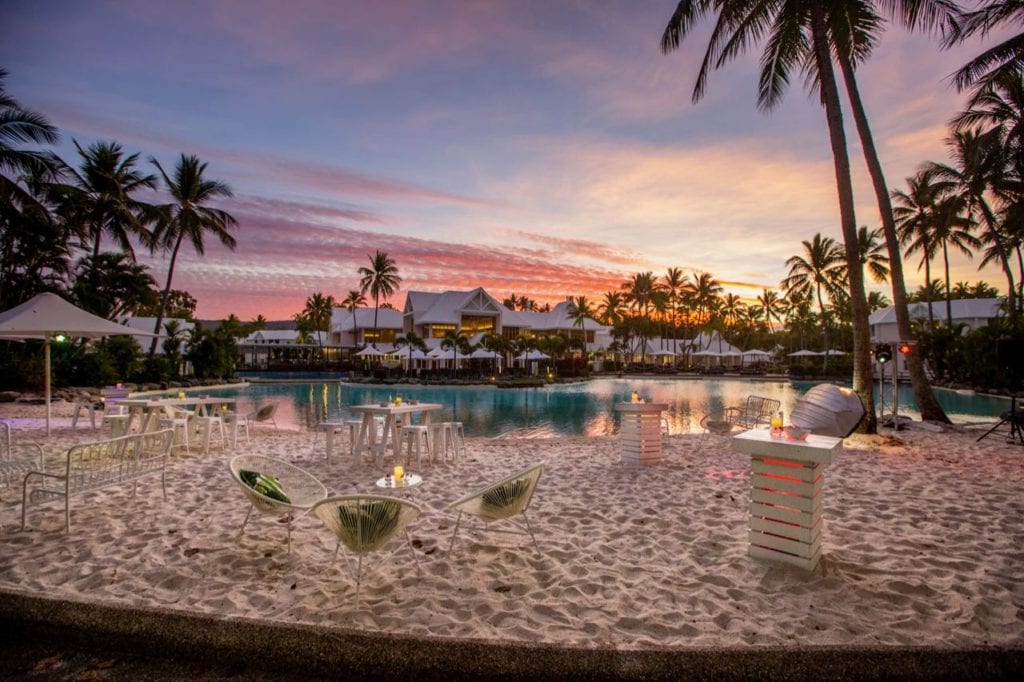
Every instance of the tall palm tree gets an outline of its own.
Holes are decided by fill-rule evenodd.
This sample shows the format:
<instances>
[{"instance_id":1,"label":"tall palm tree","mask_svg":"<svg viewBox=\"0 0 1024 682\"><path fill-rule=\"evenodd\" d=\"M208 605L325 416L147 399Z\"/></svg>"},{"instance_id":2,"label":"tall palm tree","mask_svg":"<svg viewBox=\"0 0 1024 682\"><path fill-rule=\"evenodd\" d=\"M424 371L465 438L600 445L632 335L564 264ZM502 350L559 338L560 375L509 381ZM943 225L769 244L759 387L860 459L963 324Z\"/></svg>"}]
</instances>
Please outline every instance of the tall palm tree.
<instances>
[{"instance_id":1,"label":"tall palm tree","mask_svg":"<svg viewBox=\"0 0 1024 682\"><path fill-rule=\"evenodd\" d=\"M813 295L822 319L824 347L829 348L830 333L829 320L823 294L835 291L835 280L844 267L844 259L842 251L833 238L824 237L819 232L809 241L803 240L804 254L791 256L785 263L789 269L787 277L782 281L782 286L789 296L796 293L806 297ZM823 357L826 369L828 356Z\"/></svg>"},{"instance_id":2,"label":"tall palm tree","mask_svg":"<svg viewBox=\"0 0 1024 682\"><path fill-rule=\"evenodd\" d=\"M199 257L205 253L205 240L208 233L233 251L237 243L230 230L238 223L231 214L224 210L212 207L209 203L233 196L232 190L223 181L204 178L207 164L195 156L182 154L176 165L173 178L169 176L155 158L150 159L161 175L167 192L171 194L172 202L154 207L155 227L153 233L153 243L156 248L169 250L171 254L166 282L160 301L154 332L158 333L165 313L175 267L180 248L187 241ZM156 338L153 338L150 350L151 357L156 351Z\"/></svg>"},{"instance_id":3,"label":"tall palm tree","mask_svg":"<svg viewBox=\"0 0 1024 682\"><path fill-rule=\"evenodd\" d=\"M375 303L374 318L374 347L379 336L378 323L379 301L382 294L386 298L394 294L402 281L395 263L386 253L378 250L374 256L370 258L370 267L360 267L358 271L360 278L360 291L363 295L368 291L373 295Z\"/></svg>"},{"instance_id":4,"label":"tall palm tree","mask_svg":"<svg viewBox=\"0 0 1024 682\"><path fill-rule=\"evenodd\" d=\"M653 307L653 299L655 291L655 279L653 273L648 271L636 273L620 287L632 311L646 323L650 321L650 314ZM648 334L647 330L649 325L643 323L640 327L641 363L645 362L645 358Z\"/></svg>"},{"instance_id":5,"label":"tall palm tree","mask_svg":"<svg viewBox=\"0 0 1024 682\"><path fill-rule=\"evenodd\" d=\"M126 155L118 142L97 142L84 149L75 141L75 145L81 160L78 170L71 169L72 185L64 188L63 212L69 221L77 223L82 231L88 235L95 263L101 249L101 241L104 233L114 239L120 249L130 254L134 261L134 250L131 237L136 237L145 245L152 246L152 236L145 226L145 215L150 207L132 197L139 190L156 188L157 178L152 174L145 174L137 168L139 154Z\"/></svg>"},{"instance_id":6,"label":"tall palm tree","mask_svg":"<svg viewBox=\"0 0 1024 682\"><path fill-rule=\"evenodd\" d=\"M717 12L717 21L708 44L693 94L695 103L703 96L709 72L741 53L747 46L761 39L765 40L759 90L759 106L770 109L779 102L794 67L801 67L817 90L824 109L833 156L842 231L849 278L850 302L854 335L854 385L869 413L862 427L869 433L876 429L871 384L872 369L866 293L857 250L856 222L849 158L837 85L831 59L835 44L834 11L838 5L820 0L787 3L759 2L752 0L681 0L662 35L661 48L666 53L676 48L698 19L710 12ZM849 9L845 3L838 8Z\"/></svg>"},{"instance_id":7,"label":"tall palm tree","mask_svg":"<svg viewBox=\"0 0 1024 682\"><path fill-rule=\"evenodd\" d=\"M989 48L973 59L955 74L954 81L959 90L963 90L975 84L986 85L1008 74L1019 73L1024 62L1024 33L1019 33ZM962 42L972 36L979 34L983 36L1003 24L1020 27L1024 21L1024 0L990 0L975 11L964 13L957 20L946 41L946 47Z\"/></svg>"},{"instance_id":8,"label":"tall palm tree","mask_svg":"<svg viewBox=\"0 0 1024 682\"><path fill-rule=\"evenodd\" d=\"M467 335L460 330L447 330L440 343L441 350L451 350L453 355L452 358L452 376L455 376L457 368L457 359L459 354L468 355L473 351Z\"/></svg>"},{"instance_id":9,"label":"tall palm tree","mask_svg":"<svg viewBox=\"0 0 1024 682\"><path fill-rule=\"evenodd\" d=\"M913 335L907 303L907 293L900 250L900 243L887 184L863 102L861 98L855 72L856 65L866 60L876 44L882 21L872 2L853 1L834 3L830 17L829 28L866 164L875 194L889 258L890 278L898 333L901 339L910 339ZM931 30L949 25L958 8L955 3L947 0L899 0L895 2L877 2L885 12L899 19L906 28ZM920 353L912 352L905 359L914 393L924 419L945 422L949 420L931 388Z\"/></svg>"}]
</instances>

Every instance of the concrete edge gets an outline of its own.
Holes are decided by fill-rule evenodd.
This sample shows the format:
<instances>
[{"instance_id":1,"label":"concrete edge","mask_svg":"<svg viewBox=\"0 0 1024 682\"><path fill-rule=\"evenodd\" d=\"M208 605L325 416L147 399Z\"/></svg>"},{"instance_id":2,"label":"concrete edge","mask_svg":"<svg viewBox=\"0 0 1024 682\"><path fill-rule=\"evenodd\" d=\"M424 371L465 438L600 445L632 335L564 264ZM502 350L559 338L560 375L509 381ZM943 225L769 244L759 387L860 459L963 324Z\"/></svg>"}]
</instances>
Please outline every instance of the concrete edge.
<instances>
[{"instance_id":1,"label":"concrete edge","mask_svg":"<svg viewBox=\"0 0 1024 682\"><path fill-rule=\"evenodd\" d=\"M342 671L373 677L386 670L389 676L439 678L463 677L546 678L592 677L601 679L756 678L787 679L853 678L950 679L1012 679L1024 666L1024 645L1013 648L861 647L755 647L625 650L413 636L363 632L340 627L295 624L146 607L134 607L55 598L0 589L0 626L20 637L163 658L184 654L196 659L250 663L254 660L290 674L335 675Z\"/></svg>"}]
</instances>

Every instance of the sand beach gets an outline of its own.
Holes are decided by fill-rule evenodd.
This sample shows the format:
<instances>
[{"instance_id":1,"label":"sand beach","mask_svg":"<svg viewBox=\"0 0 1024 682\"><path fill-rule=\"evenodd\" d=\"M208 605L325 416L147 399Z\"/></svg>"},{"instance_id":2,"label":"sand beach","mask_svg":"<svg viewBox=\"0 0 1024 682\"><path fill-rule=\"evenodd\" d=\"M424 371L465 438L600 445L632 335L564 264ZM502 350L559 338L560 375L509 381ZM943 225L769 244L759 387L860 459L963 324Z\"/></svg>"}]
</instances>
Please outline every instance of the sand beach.
<instances>
[{"instance_id":1,"label":"sand beach","mask_svg":"<svg viewBox=\"0 0 1024 682\"><path fill-rule=\"evenodd\" d=\"M749 457L732 452L726 437L685 434L665 438L665 463L636 469L621 465L618 438L539 440L468 439L465 460L421 468L424 482L410 497L424 512L410 528L419 569L405 548L366 573L357 608L354 583L333 556L335 538L314 516L296 520L288 554L285 527L269 516L254 516L240 539L237 533L249 506L227 470L232 451L214 448L206 455L175 450L168 465L168 500L161 498L159 478L143 479L134 498L129 484L72 498L72 533L64 535L61 502L30 506L28 531L20 531L20 484L0 489L0 591L11 598L43 598L81 605L315 628L320 631L443 642L464 641L608 651L767 650L843 647L1017 651L1024 649L1024 451L996 436L975 443L978 433L949 429L942 432L915 430L848 438L839 459L827 470L823 559L813 573L748 557ZM453 553L445 557L455 518L445 507L464 493L540 460L547 464L529 513L539 541L539 552L521 537L461 532ZM383 472L371 465L352 466L345 443L330 463L312 433L260 427L236 452L277 456L316 475L333 494L377 493L374 482ZM68 429L70 405L55 404L55 435L42 441L40 406L5 405L4 416L17 419L14 439L43 442L51 456L96 432Z\"/></svg>"}]
</instances>

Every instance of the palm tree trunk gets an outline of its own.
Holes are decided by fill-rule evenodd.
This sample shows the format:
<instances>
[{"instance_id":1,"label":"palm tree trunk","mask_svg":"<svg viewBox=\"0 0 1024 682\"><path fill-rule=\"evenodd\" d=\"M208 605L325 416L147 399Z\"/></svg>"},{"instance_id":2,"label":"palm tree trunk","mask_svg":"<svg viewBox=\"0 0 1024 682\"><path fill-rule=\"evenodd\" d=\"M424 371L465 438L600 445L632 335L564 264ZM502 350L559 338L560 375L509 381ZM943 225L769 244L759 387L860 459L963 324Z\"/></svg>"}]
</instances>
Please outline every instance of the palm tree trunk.
<instances>
[{"instance_id":1,"label":"palm tree trunk","mask_svg":"<svg viewBox=\"0 0 1024 682\"><path fill-rule=\"evenodd\" d=\"M943 246L945 281L946 304L947 320L947 328L952 330L951 299L950 276L948 252L948 247L944 241Z\"/></svg>"},{"instance_id":2,"label":"palm tree trunk","mask_svg":"<svg viewBox=\"0 0 1024 682\"><path fill-rule=\"evenodd\" d=\"M174 268L181 243L184 237L183 231L179 235L174 247L168 269L168 273L165 287L161 295L160 303L154 329L154 334L159 334L171 288ZM149 358L154 356L158 341L159 336L154 336L151 343L151 347L149 351Z\"/></svg>"},{"instance_id":3,"label":"palm tree trunk","mask_svg":"<svg viewBox=\"0 0 1024 682\"><path fill-rule=\"evenodd\" d=\"M823 331L823 339L824 349L828 350L830 341L830 330L828 322L828 317L825 311L821 295L820 284L816 286L816 296L822 321ZM823 356L823 373L827 373L828 354Z\"/></svg>"},{"instance_id":4,"label":"palm tree trunk","mask_svg":"<svg viewBox=\"0 0 1024 682\"><path fill-rule=\"evenodd\" d=\"M823 103L825 107L833 156L848 270L852 315L854 364L853 371L853 388L860 396L867 412L860 428L864 433L876 433L877 425L874 404L868 309L864 285L863 271L860 260L850 167L837 85L832 66L827 34L823 0L816 0L811 6L812 35Z\"/></svg>"},{"instance_id":5,"label":"palm tree trunk","mask_svg":"<svg viewBox=\"0 0 1024 682\"><path fill-rule=\"evenodd\" d=\"M379 306L379 295L375 295L375 303L374 326L374 332L375 332L373 345L375 349L377 346L377 342L379 339L378 318Z\"/></svg>"},{"instance_id":6,"label":"palm tree trunk","mask_svg":"<svg viewBox=\"0 0 1024 682\"><path fill-rule=\"evenodd\" d=\"M842 52L839 56L840 66L865 159L876 195L889 257L891 286L898 333L901 340L909 340L913 338L899 242L888 188L859 91L854 70L846 54ZM906 357L906 363L916 401L920 408L922 419L950 423L949 419L935 397L925 372L922 358L915 348Z\"/></svg>"},{"instance_id":7,"label":"palm tree trunk","mask_svg":"<svg viewBox=\"0 0 1024 682\"><path fill-rule=\"evenodd\" d=\"M928 309L928 314L930 327L934 327L934 316L932 306L931 293L931 289L930 285L931 281L930 270L930 257L926 253L925 261L926 285L924 289L925 302L926 302Z\"/></svg>"}]
</instances>

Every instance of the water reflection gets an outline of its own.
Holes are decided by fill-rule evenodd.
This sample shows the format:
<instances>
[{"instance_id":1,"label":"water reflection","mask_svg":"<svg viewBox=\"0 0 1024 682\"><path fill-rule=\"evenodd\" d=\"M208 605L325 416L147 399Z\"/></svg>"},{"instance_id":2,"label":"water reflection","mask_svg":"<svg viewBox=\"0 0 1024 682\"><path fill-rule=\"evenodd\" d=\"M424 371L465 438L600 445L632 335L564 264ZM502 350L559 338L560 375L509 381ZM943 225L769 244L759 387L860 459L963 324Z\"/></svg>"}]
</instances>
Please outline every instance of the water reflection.
<instances>
[{"instance_id":1,"label":"water reflection","mask_svg":"<svg viewBox=\"0 0 1024 682\"><path fill-rule=\"evenodd\" d=\"M584 383L537 388L503 389L487 386L461 387L429 386L369 386L320 381L289 384L255 384L245 389L210 391L214 395L228 395L254 403L270 400L281 401L277 421L293 428L309 428L326 419L357 419L349 406L380 402L399 393L403 398L443 404L444 408L433 415L435 420L463 421L467 436L509 436L531 438L610 435L618 432L619 416L613 409L614 403L627 400L632 390L656 402L668 403L664 422L670 434L699 432L701 416L743 403L748 395L754 394L779 400L787 416L800 395L814 384L783 381L754 382L738 380L600 379ZM938 390L939 400L956 423L990 422L1009 406L1007 400ZM911 388L900 386L900 414L918 418Z\"/></svg>"}]
</instances>

